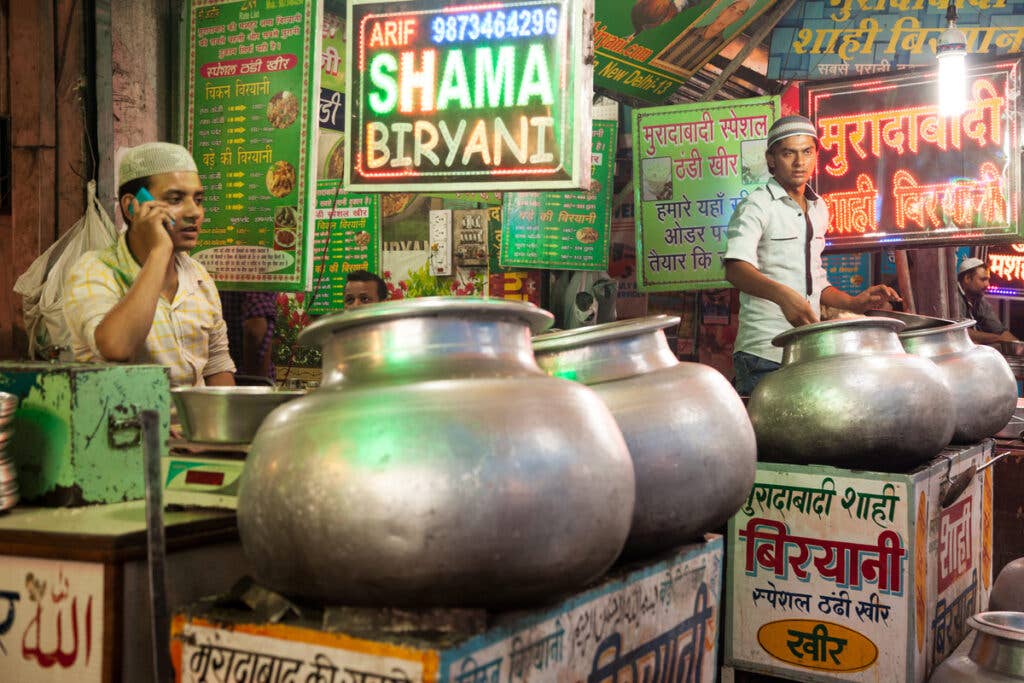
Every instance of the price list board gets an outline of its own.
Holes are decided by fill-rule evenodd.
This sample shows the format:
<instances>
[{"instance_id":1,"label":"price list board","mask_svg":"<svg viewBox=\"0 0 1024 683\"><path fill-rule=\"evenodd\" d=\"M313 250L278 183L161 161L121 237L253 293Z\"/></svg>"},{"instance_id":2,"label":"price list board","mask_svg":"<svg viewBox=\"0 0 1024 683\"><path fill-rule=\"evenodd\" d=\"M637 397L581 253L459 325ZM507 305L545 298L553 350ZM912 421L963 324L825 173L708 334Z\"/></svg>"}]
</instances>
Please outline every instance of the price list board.
<instances>
[{"instance_id":1,"label":"price list board","mask_svg":"<svg viewBox=\"0 0 1024 683\"><path fill-rule=\"evenodd\" d=\"M768 97L709 103L700 103L633 110L634 150L634 194L637 228L638 289L645 292L697 290L730 286L725 277L726 231L733 211L751 190L770 179L765 158L767 133L779 110L778 98Z\"/></svg>"},{"instance_id":2,"label":"price list board","mask_svg":"<svg viewBox=\"0 0 1024 683\"><path fill-rule=\"evenodd\" d=\"M313 152L315 109L319 104L319 0L195 0L188 5L189 39L187 143L195 158L205 187L206 220L193 256L203 263L222 289L298 291L309 289L312 272L312 209L314 186Z\"/></svg>"},{"instance_id":3,"label":"price list board","mask_svg":"<svg viewBox=\"0 0 1024 683\"><path fill-rule=\"evenodd\" d=\"M359 270L379 273L379 195L371 194L337 192L336 182L319 181L315 213L316 224L314 246L315 263L313 289L314 295L306 311L313 316L339 311L344 308L344 290L348 273Z\"/></svg>"},{"instance_id":4,"label":"price list board","mask_svg":"<svg viewBox=\"0 0 1024 683\"><path fill-rule=\"evenodd\" d=\"M617 129L617 121L593 121L591 159L591 182L588 191L530 193L526 192L504 193L500 265L505 268L546 268L580 270L604 270L608 268L612 187Z\"/></svg>"}]
</instances>

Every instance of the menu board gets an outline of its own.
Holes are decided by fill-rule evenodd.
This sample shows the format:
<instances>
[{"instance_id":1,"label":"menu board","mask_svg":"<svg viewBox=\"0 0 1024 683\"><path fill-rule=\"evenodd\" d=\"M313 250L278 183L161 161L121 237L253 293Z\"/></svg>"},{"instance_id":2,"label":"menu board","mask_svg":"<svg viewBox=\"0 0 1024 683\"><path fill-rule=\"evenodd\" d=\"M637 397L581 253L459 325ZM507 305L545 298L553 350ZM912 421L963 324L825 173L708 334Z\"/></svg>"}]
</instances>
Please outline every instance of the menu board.
<instances>
[{"instance_id":1,"label":"menu board","mask_svg":"<svg viewBox=\"0 0 1024 683\"><path fill-rule=\"evenodd\" d=\"M588 190L578 192L504 193L500 266L508 268L546 268L580 270L606 270L608 266L611 202L617 132L617 121L595 121L593 125L591 157L592 179Z\"/></svg>"},{"instance_id":2,"label":"menu board","mask_svg":"<svg viewBox=\"0 0 1024 683\"><path fill-rule=\"evenodd\" d=\"M1020 241L1020 136L1018 102L1021 85L1020 57L976 64L967 68L967 102L964 114L950 117L938 113L937 70L904 72L806 84L802 92L805 110L818 127L820 143L815 188L829 205L830 219L825 248L834 251L851 251L870 247L962 245Z\"/></svg>"},{"instance_id":3,"label":"menu board","mask_svg":"<svg viewBox=\"0 0 1024 683\"><path fill-rule=\"evenodd\" d=\"M842 254L827 254L823 256L823 265L826 271L828 281L831 285L852 296L856 296L870 285L871 279L870 275L871 261L870 253L844 253Z\"/></svg>"},{"instance_id":4,"label":"menu board","mask_svg":"<svg viewBox=\"0 0 1024 683\"><path fill-rule=\"evenodd\" d=\"M638 283L641 291L673 291L729 287L725 277L724 260L727 225L734 209L754 187L770 179L765 158L767 131L779 112L778 97L748 99L633 110L633 169L637 230Z\"/></svg>"},{"instance_id":5,"label":"menu board","mask_svg":"<svg viewBox=\"0 0 1024 683\"><path fill-rule=\"evenodd\" d=\"M414 191L583 189L590 174L585 145L591 134L592 42L583 38L593 23L593 0L499 0L474 6L454 0L349 0L347 21L351 59L346 88L351 102L346 131L346 187L358 191Z\"/></svg>"},{"instance_id":6,"label":"menu board","mask_svg":"<svg viewBox=\"0 0 1024 683\"><path fill-rule=\"evenodd\" d=\"M310 315L320 315L341 310L344 306L344 289L350 272L364 270L380 274L380 195L345 192L341 184L344 172L345 64L346 51L344 17L324 9L321 29L320 94L317 118L316 192L312 290L306 309Z\"/></svg>"},{"instance_id":7,"label":"menu board","mask_svg":"<svg viewBox=\"0 0 1024 683\"><path fill-rule=\"evenodd\" d=\"M318 0L205 0L189 2L189 50L187 144L196 160L205 186L206 220L193 256L204 264L222 289L302 291L308 288L312 272L310 214L313 196L313 128L318 76Z\"/></svg>"}]
</instances>

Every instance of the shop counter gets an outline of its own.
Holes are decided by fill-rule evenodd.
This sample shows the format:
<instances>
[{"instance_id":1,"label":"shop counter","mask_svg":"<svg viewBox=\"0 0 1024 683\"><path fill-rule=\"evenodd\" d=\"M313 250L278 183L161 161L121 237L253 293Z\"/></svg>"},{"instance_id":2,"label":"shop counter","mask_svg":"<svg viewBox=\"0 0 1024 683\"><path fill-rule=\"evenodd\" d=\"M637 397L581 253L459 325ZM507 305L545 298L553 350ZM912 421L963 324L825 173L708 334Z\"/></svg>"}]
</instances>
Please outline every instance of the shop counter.
<instances>
[{"instance_id":1,"label":"shop counter","mask_svg":"<svg viewBox=\"0 0 1024 683\"><path fill-rule=\"evenodd\" d=\"M278 624L255 618L252 612L223 607L206 600L176 614L172 624L172 655L180 682L218 681L234 683L245 681L358 681L380 683L488 683L526 681L679 681L711 683L716 678L723 542L721 535L709 535L704 542L687 545L648 561L618 567L589 588L541 606L513 612L481 613L479 619L472 618L473 610L439 610L417 611L351 609L338 611L302 609L302 616ZM416 620L429 620L430 624L415 628Z\"/></svg>"},{"instance_id":2,"label":"shop counter","mask_svg":"<svg viewBox=\"0 0 1024 683\"><path fill-rule=\"evenodd\" d=\"M153 679L144 500L74 508L38 508L19 506L0 516L0 673L0 680L30 683L96 683L149 681ZM164 513L167 544L166 570L169 605L186 604L209 593L227 590L246 571L233 512L200 511Z\"/></svg>"},{"instance_id":3,"label":"shop counter","mask_svg":"<svg viewBox=\"0 0 1024 683\"><path fill-rule=\"evenodd\" d=\"M747 681L749 672L797 681L902 681L920 683L961 643L968 631L967 617L986 608L992 581L992 483L994 466L975 474L975 468L993 457L992 439L971 446L945 449L936 459L908 473L879 473L823 466L760 463L751 496L729 522L726 540L726 582L723 680Z\"/></svg>"}]
</instances>

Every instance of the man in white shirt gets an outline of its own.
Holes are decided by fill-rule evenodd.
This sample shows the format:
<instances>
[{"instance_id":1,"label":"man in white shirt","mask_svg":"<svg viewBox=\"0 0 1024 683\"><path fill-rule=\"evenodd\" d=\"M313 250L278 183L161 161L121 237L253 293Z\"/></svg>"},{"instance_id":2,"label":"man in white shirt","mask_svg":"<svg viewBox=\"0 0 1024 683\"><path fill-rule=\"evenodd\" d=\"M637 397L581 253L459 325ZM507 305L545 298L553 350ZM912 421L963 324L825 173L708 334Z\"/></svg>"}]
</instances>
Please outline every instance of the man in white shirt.
<instances>
[{"instance_id":1,"label":"man in white shirt","mask_svg":"<svg viewBox=\"0 0 1024 683\"><path fill-rule=\"evenodd\" d=\"M771 344L773 337L793 327L818 322L821 304L861 313L889 301L901 301L895 291L884 285L876 285L853 297L829 284L821 260L829 218L826 202L807 186L816 168L818 137L815 125L802 115L780 117L769 129L765 159L772 177L764 186L757 188L737 206L730 221L725 259L726 277L740 292L739 328L734 350L735 387L741 395L749 395L765 374L781 367L782 349Z\"/></svg>"}]
</instances>

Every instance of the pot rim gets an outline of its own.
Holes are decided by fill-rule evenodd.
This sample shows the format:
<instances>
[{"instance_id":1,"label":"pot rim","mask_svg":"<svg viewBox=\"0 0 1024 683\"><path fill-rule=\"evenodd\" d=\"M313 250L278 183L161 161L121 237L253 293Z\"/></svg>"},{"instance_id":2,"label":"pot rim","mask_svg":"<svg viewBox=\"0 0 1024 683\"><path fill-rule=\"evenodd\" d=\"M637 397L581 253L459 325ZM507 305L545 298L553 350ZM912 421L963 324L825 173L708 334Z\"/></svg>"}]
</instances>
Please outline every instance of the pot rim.
<instances>
[{"instance_id":1,"label":"pot rim","mask_svg":"<svg viewBox=\"0 0 1024 683\"><path fill-rule=\"evenodd\" d=\"M432 317L437 318L452 318L471 315L492 319L512 319L520 321L529 327L532 335L550 328L554 320L553 314L531 303L478 297L454 297L436 296L383 302L321 317L303 330L298 336L298 344L305 346L319 345L332 335L340 331L371 324L388 322L399 319Z\"/></svg>"},{"instance_id":2,"label":"pot rim","mask_svg":"<svg viewBox=\"0 0 1024 683\"><path fill-rule=\"evenodd\" d=\"M831 329L873 327L889 327L894 333L898 333L907 325L903 321L887 317L873 316L869 317L850 318L813 323L788 330L779 334L772 339L772 344L779 347L783 347L795 339L804 335Z\"/></svg>"},{"instance_id":3,"label":"pot rim","mask_svg":"<svg viewBox=\"0 0 1024 683\"><path fill-rule=\"evenodd\" d=\"M919 314L896 311L889 311L878 309L869 309L863 314L870 317L885 317L903 321L906 325L903 332L909 332L924 329L932 329L953 324L957 322L956 320L923 315Z\"/></svg>"},{"instance_id":4,"label":"pot rim","mask_svg":"<svg viewBox=\"0 0 1024 683\"><path fill-rule=\"evenodd\" d=\"M921 337L935 334L939 334L972 327L976 325L976 321L968 319L960 321L952 321L948 324L940 326L930 327L915 329L908 329L898 334L901 339Z\"/></svg>"},{"instance_id":5,"label":"pot rim","mask_svg":"<svg viewBox=\"0 0 1024 683\"><path fill-rule=\"evenodd\" d=\"M581 347L594 343L608 341L650 333L678 324L682 319L678 316L662 314L638 319L630 319L547 333L533 338L533 350L538 353L558 352Z\"/></svg>"},{"instance_id":6,"label":"pot rim","mask_svg":"<svg viewBox=\"0 0 1024 683\"><path fill-rule=\"evenodd\" d=\"M1021 613L1008 611L986 611L968 617L968 625L975 630L995 637L1024 642L1024 617ZM1009 624L1016 621L1021 626L1015 627Z\"/></svg>"},{"instance_id":7,"label":"pot rim","mask_svg":"<svg viewBox=\"0 0 1024 683\"><path fill-rule=\"evenodd\" d=\"M266 386L181 386L171 388L171 394L187 396L198 395L209 395L216 396L220 395L239 396L271 395L275 396L286 395L300 396L306 393L300 390L280 390L274 387Z\"/></svg>"}]
</instances>

